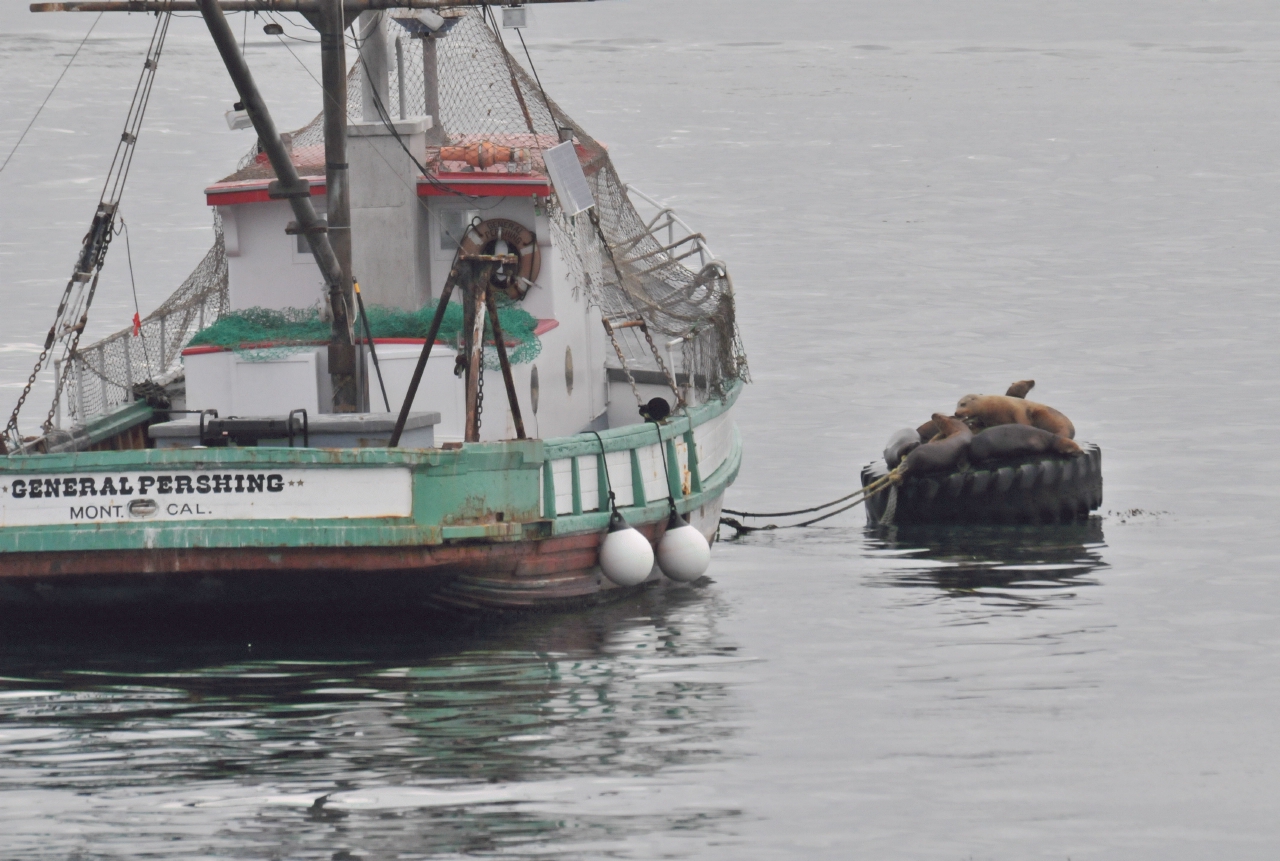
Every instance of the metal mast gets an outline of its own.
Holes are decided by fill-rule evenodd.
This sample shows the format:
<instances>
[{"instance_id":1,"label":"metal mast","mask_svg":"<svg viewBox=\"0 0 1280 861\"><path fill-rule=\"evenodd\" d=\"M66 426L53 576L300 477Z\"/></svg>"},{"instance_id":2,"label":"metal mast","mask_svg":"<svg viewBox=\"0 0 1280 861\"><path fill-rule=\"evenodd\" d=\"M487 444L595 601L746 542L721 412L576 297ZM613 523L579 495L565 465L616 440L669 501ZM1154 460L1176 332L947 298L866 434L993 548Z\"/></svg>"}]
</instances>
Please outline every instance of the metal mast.
<instances>
[{"instance_id":1,"label":"metal mast","mask_svg":"<svg viewBox=\"0 0 1280 861\"><path fill-rule=\"evenodd\" d=\"M341 0L328 0L323 29L326 145L338 144L326 154L330 222L327 229L312 205L309 183L300 177L270 115L217 0L198 0L206 24L277 176L268 191L274 199L289 199L301 233L305 236L328 287L332 319L328 358L336 412L355 412L359 403L355 372L355 355L351 324L350 210L345 159L346 145L346 89ZM338 86L332 85L330 67L336 63Z\"/></svg>"}]
</instances>

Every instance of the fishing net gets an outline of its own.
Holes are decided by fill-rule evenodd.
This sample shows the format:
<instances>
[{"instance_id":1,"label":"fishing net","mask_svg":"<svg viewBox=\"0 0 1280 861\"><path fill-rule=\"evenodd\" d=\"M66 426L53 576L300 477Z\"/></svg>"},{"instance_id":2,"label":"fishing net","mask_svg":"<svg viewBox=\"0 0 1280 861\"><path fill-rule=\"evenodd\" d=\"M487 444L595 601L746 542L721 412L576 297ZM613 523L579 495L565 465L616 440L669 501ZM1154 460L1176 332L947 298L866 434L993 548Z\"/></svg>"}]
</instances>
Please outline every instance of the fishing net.
<instances>
[{"instance_id":1,"label":"fishing net","mask_svg":"<svg viewBox=\"0 0 1280 861\"><path fill-rule=\"evenodd\" d=\"M88 346L82 347L72 356L67 388L59 403L67 412L70 422L58 421L59 426L77 426L159 391L160 386L181 374L181 352L193 335L229 309L227 260L220 218L215 215L215 242L206 255L177 290L135 329L131 326Z\"/></svg>"},{"instance_id":2,"label":"fishing net","mask_svg":"<svg viewBox=\"0 0 1280 861\"><path fill-rule=\"evenodd\" d=\"M365 110L362 67L357 59L348 78L348 115L351 122L434 114L439 132L435 144L456 145L484 141L529 151L527 161L477 168L441 159L440 145L428 146L422 158L431 172L546 173L541 151L571 138L597 205L590 211L570 216L553 196L545 202L558 255L571 281L615 328L614 342L630 369L660 370L658 352L666 355L677 380L707 397L721 397L736 381L749 379L745 355L736 324L732 281L725 265L661 204L649 218L642 217L604 148L555 104L506 48L488 10L449 10L451 24L441 36L420 40L389 15L381 20L390 48L398 43L403 65L389 59L390 79L386 100ZM226 258L220 231L213 248L179 290L142 324L141 338L126 330L78 351L68 403L74 425L102 415L133 399L137 383L178 373L182 348L190 343L215 344L250 354L252 344L270 344L268 351L327 341L327 329L315 311L228 314ZM324 176L323 120L321 116L286 137L302 176ZM423 337L430 308L412 312L370 308L375 337ZM510 307L499 318L509 341L515 341L514 361L529 361L540 348L529 317ZM274 177L266 156L254 147L227 181ZM451 306L445 324L446 340L457 339L462 311ZM436 79L436 110L429 110L429 79ZM493 349L486 349L486 367L496 367Z\"/></svg>"},{"instance_id":3,"label":"fishing net","mask_svg":"<svg viewBox=\"0 0 1280 861\"><path fill-rule=\"evenodd\" d=\"M474 168L458 162L441 162L439 146L428 146L423 163L434 171L546 173L541 151L572 138L597 205L593 211L569 216L553 197L547 202L554 240L576 289L584 291L612 324L643 321L659 343L651 347L639 327L617 328L614 338L629 367L658 371L656 349L674 358L674 372L705 396L720 397L736 381L750 379L744 350L736 323L732 281L724 263L714 258L700 235L690 232L661 205L649 219L642 217L604 147L548 98L525 68L507 51L489 10L455 10L447 31L426 45L388 15L382 22L389 46L398 45L403 64L391 60L387 101L364 108L363 69L357 60L348 78L348 118L352 123L433 113L446 145L486 141L529 150L529 161ZM323 116L289 136L301 173L324 174ZM229 180L273 176L264 155L255 150L247 154ZM439 107L428 111L428 71L434 69Z\"/></svg>"},{"instance_id":4,"label":"fishing net","mask_svg":"<svg viewBox=\"0 0 1280 861\"><path fill-rule=\"evenodd\" d=\"M279 310L256 307L227 313L191 338L189 346L215 346L230 349L248 359L258 361L276 358L329 341L331 328L316 308L291 308ZM437 306L433 303L416 311L376 306L367 307L369 325L375 339L425 339ZM537 319L521 308L508 305L498 309L499 324L502 329L510 361L515 364L525 363L537 358L542 345L535 333ZM463 307L457 303L450 303L446 308L437 340L460 345L463 332ZM495 347L486 346L485 366L497 371L500 366ZM486 319L486 333L489 343L493 340L492 327ZM357 321L358 334L363 337L365 333L363 321Z\"/></svg>"}]
</instances>

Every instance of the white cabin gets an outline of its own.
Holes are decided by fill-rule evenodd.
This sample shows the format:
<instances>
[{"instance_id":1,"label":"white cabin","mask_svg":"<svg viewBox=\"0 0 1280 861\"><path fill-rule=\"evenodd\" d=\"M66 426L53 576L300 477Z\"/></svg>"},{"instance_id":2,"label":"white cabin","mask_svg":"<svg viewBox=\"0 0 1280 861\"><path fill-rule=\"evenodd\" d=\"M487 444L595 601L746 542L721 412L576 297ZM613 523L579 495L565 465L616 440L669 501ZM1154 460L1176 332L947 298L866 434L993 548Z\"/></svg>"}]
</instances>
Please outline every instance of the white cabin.
<instances>
[{"instance_id":1,"label":"white cabin","mask_svg":"<svg viewBox=\"0 0 1280 861\"><path fill-rule=\"evenodd\" d=\"M533 437L561 436L609 426L609 391L605 367L610 347L597 309L589 307L585 291L575 289L555 244L543 206L552 189L547 176L537 172L444 171L425 178L382 122L350 125L348 158L351 170L353 270L366 304L417 310L440 296L463 232L473 219L505 218L533 232L541 254L541 268L520 305L537 319L541 351L534 361L511 366L527 434ZM289 202L269 198L270 171L255 164L206 189L207 202L221 215L226 246L231 310L306 308L322 305L326 285L303 236L286 232L294 217ZM333 411L326 348L317 345L279 358L260 358L215 347L191 347L184 351L188 410L216 409L221 416L282 415L299 408L317 415ZM465 383L454 371L455 345L436 342L412 410L439 413L435 443L462 441L465 421ZM392 339L374 341L391 413L399 412L423 341ZM500 371L485 371L481 441L515 438L515 428ZM314 153L302 150L293 153L301 174L310 181L315 209L322 215L326 211L325 179ZM395 130L425 164L430 117L394 123ZM387 412L372 357L366 348L363 362L366 404L371 413ZM627 390L625 425L639 420L631 394Z\"/></svg>"}]
</instances>

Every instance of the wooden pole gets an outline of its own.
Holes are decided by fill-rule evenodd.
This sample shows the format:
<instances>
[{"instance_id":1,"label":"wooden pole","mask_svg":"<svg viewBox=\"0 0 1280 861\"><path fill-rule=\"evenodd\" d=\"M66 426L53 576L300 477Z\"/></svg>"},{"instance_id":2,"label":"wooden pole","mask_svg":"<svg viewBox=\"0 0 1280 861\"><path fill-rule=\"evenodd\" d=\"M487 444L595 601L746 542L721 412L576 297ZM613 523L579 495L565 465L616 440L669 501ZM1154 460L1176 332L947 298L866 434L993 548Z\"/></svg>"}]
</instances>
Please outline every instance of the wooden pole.
<instances>
[{"instance_id":1,"label":"wooden pole","mask_svg":"<svg viewBox=\"0 0 1280 861\"><path fill-rule=\"evenodd\" d=\"M308 184L300 178L283 143L219 4L216 0L199 0L201 12L263 148L278 178L269 193L289 200L297 220L325 280L332 285L341 278L341 270L328 237L320 230L321 224L311 202ZM161 361L163 368L163 343Z\"/></svg>"},{"instance_id":2,"label":"wooden pole","mask_svg":"<svg viewBox=\"0 0 1280 861\"><path fill-rule=\"evenodd\" d=\"M361 400L357 379L356 356L352 326L353 307L350 191L347 158L347 66L345 56L345 39L346 21L342 0L323 0L315 18L321 38L322 83L325 95L323 102L328 236L340 269L340 280L330 290L332 325L328 352L329 372L332 379L334 412L343 413L359 411Z\"/></svg>"},{"instance_id":3,"label":"wooden pole","mask_svg":"<svg viewBox=\"0 0 1280 861\"><path fill-rule=\"evenodd\" d=\"M422 39L424 79L424 113L432 118L432 125L427 131L427 145L432 146L442 145L447 139L439 113L439 95L437 37L427 33Z\"/></svg>"},{"instance_id":4,"label":"wooden pole","mask_svg":"<svg viewBox=\"0 0 1280 861\"><path fill-rule=\"evenodd\" d=\"M506 348L505 339L501 329L495 300L491 291L486 290L486 300L500 365L518 439L525 439L526 435Z\"/></svg>"},{"instance_id":5,"label":"wooden pole","mask_svg":"<svg viewBox=\"0 0 1280 861\"><path fill-rule=\"evenodd\" d=\"M398 446L410 411L420 385L430 353L440 330L454 287L455 272L451 272L445 284L426 338L398 416L397 422L388 444L389 449Z\"/></svg>"}]
</instances>

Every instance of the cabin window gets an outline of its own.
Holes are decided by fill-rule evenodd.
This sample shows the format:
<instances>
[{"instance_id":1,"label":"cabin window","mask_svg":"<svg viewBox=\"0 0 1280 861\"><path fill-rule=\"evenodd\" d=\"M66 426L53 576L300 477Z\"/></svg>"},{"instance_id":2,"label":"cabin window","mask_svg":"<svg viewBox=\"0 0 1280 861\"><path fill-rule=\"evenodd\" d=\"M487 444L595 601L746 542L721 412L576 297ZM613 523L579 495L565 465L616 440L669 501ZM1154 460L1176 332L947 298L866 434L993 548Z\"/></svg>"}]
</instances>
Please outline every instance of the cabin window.
<instances>
[{"instance_id":1,"label":"cabin window","mask_svg":"<svg viewBox=\"0 0 1280 861\"><path fill-rule=\"evenodd\" d=\"M459 246L466 230L478 213L474 210L448 209L443 209L438 212L439 238L439 247L440 251L453 252Z\"/></svg>"}]
</instances>

